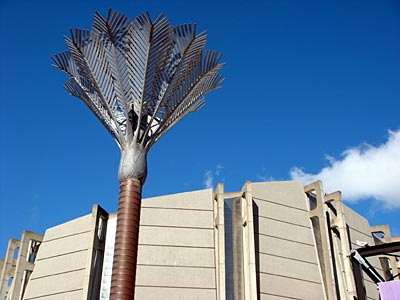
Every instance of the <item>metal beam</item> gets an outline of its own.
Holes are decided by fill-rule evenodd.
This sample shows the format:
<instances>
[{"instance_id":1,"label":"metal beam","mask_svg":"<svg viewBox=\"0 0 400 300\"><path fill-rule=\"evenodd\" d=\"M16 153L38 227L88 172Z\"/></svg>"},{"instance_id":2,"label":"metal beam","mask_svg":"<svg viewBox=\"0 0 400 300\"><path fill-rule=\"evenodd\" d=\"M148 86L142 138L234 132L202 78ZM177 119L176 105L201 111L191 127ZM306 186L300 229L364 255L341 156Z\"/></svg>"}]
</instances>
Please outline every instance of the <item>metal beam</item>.
<instances>
[{"instance_id":1,"label":"metal beam","mask_svg":"<svg viewBox=\"0 0 400 300\"><path fill-rule=\"evenodd\" d=\"M383 255L392 253L396 252L400 252L400 240L396 242L387 243L371 246L364 248L357 249L357 251L363 258L367 257L379 255Z\"/></svg>"}]
</instances>

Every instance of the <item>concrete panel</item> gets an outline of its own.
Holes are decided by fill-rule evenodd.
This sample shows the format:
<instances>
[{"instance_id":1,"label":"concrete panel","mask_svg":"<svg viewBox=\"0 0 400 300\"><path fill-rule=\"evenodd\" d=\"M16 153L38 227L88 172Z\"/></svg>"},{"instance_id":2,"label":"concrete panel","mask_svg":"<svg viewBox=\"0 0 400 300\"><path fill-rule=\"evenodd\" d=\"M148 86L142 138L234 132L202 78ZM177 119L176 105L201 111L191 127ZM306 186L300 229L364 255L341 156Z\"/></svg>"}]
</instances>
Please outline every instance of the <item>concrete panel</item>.
<instances>
[{"instance_id":1,"label":"concrete panel","mask_svg":"<svg viewBox=\"0 0 400 300\"><path fill-rule=\"evenodd\" d=\"M141 217L140 224L143 225L171 226L180 227L207 228L213 228L213 211L196 210L178 209L174 209L152 208L144 207L141 211Z\"/></svg>"},{"instance_id":2,"label":"concrete panel","mask_svg":"<svg viewBox=\"0 0 400 300\"><path fill-rule=\"evenodd\" d=\"M146 212L141 216L141 223L139 239L137 281L136 299L215 299L215 264L213 220L213 212L182 209L176 210L172 209L146 208L142 209ZM115 235L116 218L111 217L108 222L105 258L103 269L102 290L101 299L108 299L111 277L113 242ZM178 220L182 211L186 220ZM156 224L165 226L153 226ZM186 229L185 226L192 226ZM177 227L168 227L172 225Z\"/></svg>"},{"instance_id":3,"label":"concrete panel","mask_svg":"<svg viewBox=\"0 0 400 300\"><path fill-rule=\"evenodd\" d=\"M202 190L169 195L163 196L144 199L142 203L142 207L159 207L163 208L165 207L179 209L211 210L212 212L213 208L213 193L212 189L205 189L207 190Z\"/></svg>"},{"instance_id":4,"label":"concrete panel","mask_svg":"<svg viewBox=\"0 0 400 300\"><path fill-rule=\"evenodd\" d=\"M295 259L317 264L317 254L315 249L313 245L307 245L299 243L293 241L283 240L278 237L271 237L267 236L259 235L259 252L266 254L288 257Z\"/></svg>"},{"instance_id":5,"label":"concrete panel","mask_svg":"<svg viewBox=\"0 0 400 300\"><path fill-rule=\"evenodd\" d=\"M137 287L135 291L135 299L142 300L166 300L164 299L173 300L205 300L216 299L216 289L195 289L187 288L183 289L171 288L149 287Z\"/></svg>"},{"instance_id":6,"label":"concrete panel","mask_svg":"<svg viewBox=\"0 0 400 300\"><path fill-rule=\"evenodd\" d=\"M282 296L267 294L260 294L260 298L259 296L258 300L302 300L304 299L290 297L290 298ZM323 300L325 299L320 299Z\"/></svg>"},{"instance_id":7,"label":"concrete panel","mask_svg":"<svg viewBox=\"0 0 400 300\"><path fill-rule=\"evenodd\" d=\"M151 245L179 246L190 247L214 247L214 234L213 230L209 229L201 229L179 228L157 227L151 227L143 226L140 228L139 241L140 244Z\"/></svg>"},{"instance_id":8,"label":"concrete panel","mask_svg":"<svg viewBox=\"0 0 400 300\"><path fill-rule=\"evenodd\" d=\"M30 293L26 297L26 299L36 298L42 296L49 296L55 294L61 294L59 293L74 291L83 289L83 278L86 270L80 270L78 271L59 274L54 274L50 276L38 278L31 278L29 285L29 289Z\"/></svg>"},{"instance_id":9,"label":"concrete panel","mask_svg":"<svg viewBox=\"0 0 400 300\"><path fill-rule=\"evenodd\" d=\"M45 234L46 240L47 241L60 238L68 235L72 235L80 233L85 231L89 231L90 229L91 224L92 220L92 215L90 214L70 221L54 227L48 229Z\"/></svg>"},{"instance_id":10,"label":"concrete panel","mask_svg":"<svg viewBox=\"0 0 400 300\"><path fill-rule=\"evenodd\" d=\"M253 208L256 237L256 256L259 273L259 281L260 299L274 299L278 300L287 299L319 300L324 298L318 261L307 205L307 201L302 184L296 180L288 182L273 182L252 184L253 200L255 204Z\"/></svg>"},{"instance_id":11,"label":"concrete panel","mask_svg":"<svg viewBox=\"0 0 400 300\"><path fill-rule=\"evenodd\" d=\"M255 232L269 236L277 237L288 240L294 241L311 245L314 245L312 230L309 228L299 226L275 220L265 218L261 217L258 217L258 221L259 227L255 226Z\"/></svg>"},{"instance_id":12,"label":"concrete panel","mask_svg":"<svg viewBox=\"0 0 400 300\"><path fill-rule=\"evenodd\" d=\"M214 258L214 249L204 248L197 248L175 247L156 246L140 245L138 252L138 264L145 265L181 266L204 267L215 267Z\"/></svg>"},{"instance_id":13,"label":"concrete panel","mask_svg":"<svg viewBox=\"0 0 400 300\"><path fill-rule=\"evenodd\" d=\"M149 286L185 288L216 288L215 283L215 268L201 268L179 267L148 266L141 265L137 267L137 275L136 284L139 286Z\"/></svg>"},{"instance_id":14,"label":"concrete panel","mask_svg":"<svg viewBox=\"0 0 400 300\"><path fill-rule=\"evenodd\" d=\"M262 216L267 217L274 219L296 224L307 227L311 227L310 222L309 215L307 211L291 207L286 206L279 203L276 203L265 200L258 199L253 197L253 201L255 202L258 207L258 210L262 212ZM254 210L254 214L257 215L256 210Z\"/></svg>"},{"instance_id":15,"label":"concrete panel","mask_svg":"<svg viewBox=\"0 0 400 300\"><path fill-rule=\"evenodd\" d=\"M253 198L266 200L301 209L307 212L307 202L303 187L301 181L280 181L278 182L270 182L252 183L252 192Z\"/></svg>"},{"instance_id":16,"label":"concrete panel","mask_svg":"<svg viewBox=\"0 0 400 300\"><path fill-rule=\"evenodd\" d=\"M365 280L365 288L366 286L367 297L371 299L380 299L379 296L379 292L377 288L377 285L373 282L369 280ZM366 279L367 276L365 274L364 277Z\"/></svg>"},{"instance_id":17,"label":"concrete panel","mask_svg":"<svg viewBox=\"0 0 400 300\"><path fill-rule=\"evenodd\" d=\"M47 241L47 239L45 239L41 246L40 250L38 254L37 261L39 261L50 256L57 256L69 253L87 250L89 237L89 232L85 232L78 234L64 237L59 239Z\"/></svg>"},{"instance_id":18,"label":"concrete panel","mask_svg":"<svg viewBox=\"0 0 400 300\"><path fill-rule=\"evenodd\" d=\"M362 232L368 233L370 232L370 228L368 220L362 216L357 213L346 205L343 205L344 211L344 213L346 217L346 221L349 225L350 227Z\"/></svg>"},{"instance_id":19,"label":"concrete panel","mask_svg":"<svg viewBox=\"0 0 400 300\"><path fill-rule=\"evenodd\" d=\"M370 264L374 266L376 270L381 271L382 271L382 267L380 263L379 257L377 256L373 256L375 257L368 257L367 259ZM380 274L383 278L384 277L382 272L380 272Z\"/></svg>"},{"instance_id":20,"label":"concrete panel","mask_svg":"<svg viewBox=\"0 0 400 300\"><path fill-rule=\"evenodd\" d=\"M82 300L83 294L82 295L82 290L78 290L76 291L72 291L59 294L55 294L47 296L40 297L39 299L42 300ZM24 300L28 300L33 299L31 300L36 300L36 297L35 299L31 298L25 298L24 296Z\"/></svg>"},{"instance_id":21,"label":"concrete panel","mask_svg":"<svg viewBox=\"0 0 400 300\"><path fill-rule=\"evenodd\" d=\"M351 226L349 232L349 237L352 243L355 244L357 240L362 241L368 242L370 246L374 245L373 238L372 240L371 234L365 233L366 232L361 232L357 230L354 230ZM359 248L361 247L357 245L355 248Z\"/></svg>"},{"instance_id":22,"label":"concrete panel","mask_svg":"<svg viewBox=\"0 0 400 300\"><path fill-rule=\"evenodd\" d=\"M301 300L303 299L295 298L289 298L281 296L274 295L268 294L260 294L259 300L290 300L288 299L293 300Z\"/></svg>"},{"instance_id":23,"label":"concrete panel","mask_svg":"<svg viewBox=\"0 0 400 300\"><path fill-rule=\"evenodd\" d=\"M319 283L321 283L320 273L318 265L295 260L291 259L262 254L260 254L260 266L259 270L263 273L267 273L272 275L276 275L288 277L300 278L303 280Z\"/></svg>"},{"instance_id":24,"label":"concrete panel","mask_svg":"<svg viewBox=\"0 0 400 300\"><path fill-rule=\"evenodd\" d=\"M319 300L324 299L324 296L321 283L316 283L310 282L299 279L269 275L260 273L260 281L261 285L260 290L261 294L275 295L277 296L286 297L290 299L315 300ZM261 296L265 299L270 299L269 297Z\"/></svg>"},{"instance_id":25,"label":"concrete panel","mask_svg":"<svg viewBox=\"0 0 400 300\"><path fill-rule=\"evenodd\" d=\"M55 273L64 273L86 268L87 252L83 251L81 252L77 252L66 255L56 256L51 257L42 259L36 266L35 269L34 278L42 277L51 275Z\"/></svg>"}]
</instances>

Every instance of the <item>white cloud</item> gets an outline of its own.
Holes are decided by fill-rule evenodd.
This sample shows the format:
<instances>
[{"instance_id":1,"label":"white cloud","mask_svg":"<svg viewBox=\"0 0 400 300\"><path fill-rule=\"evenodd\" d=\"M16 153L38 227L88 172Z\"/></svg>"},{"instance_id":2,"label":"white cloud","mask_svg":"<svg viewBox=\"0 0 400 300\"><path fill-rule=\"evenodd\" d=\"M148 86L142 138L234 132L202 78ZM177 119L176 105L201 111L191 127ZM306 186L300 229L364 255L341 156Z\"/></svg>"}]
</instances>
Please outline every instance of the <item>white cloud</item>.
<instances>
[{"instance_id":1,"label":"white cloud","mask_svg":"<svg viewBox=\"0 0 400 300\"><path fill-rule=\"evenodd\" d=\"M215 169L214 171L210 170L207 170L204 176L204 180L203 182L205 187L208 188L213 188L214 186L214 180L215 178L220 176L223 169L223 168L222 164L218 164Z\"/></svg>"},{"instance_id":2,"label":"white cloud","mask_svg":"<svg viewBox=\"0 0 400 300\"><path fill-rule=\"evenodd\" d=\"M274 177L266 175L257 175L256 178L257 180L264 181L275 181L276 179Z\"/></svg>"},{"instance_id":3,"label":"white cloud","mask_svg":"<svg viewBox=\"0 0 400 300\"><path fill-rule=\"evenodd\" d=\"M344 199L348 201L359 201L366 198L373 198L381 202L386 208L400 208L400 130L396 131L389 131L389 136L387 142L377 147L366 144L346 150L342 153L342 157L338 160L331 157L326 157L330 165L322 170L317 174L312 174L304 172L302 168L295 167L291 169L290 174L293 179L300 180L305 184L318 180L323 182L325 192L327 193L338 190L342 191Z\"/></svg>"},{"instance_id":4,"label":"white cloud","mask_svg":"<svg viewBox=\"0 0 400 300\"><path fill-rule=\"evenodd\" d=\"M216 167L215 174L216 176L220 176L221 172L222 172L223 168L222 164L219 163Z\"/></svg>"},{"instance_id":5,"label":"white cloud","mask_svg":"<svg viewBox=\"0 0 400 300\"><path fill-rule=\"evenodd\" d=\"M212 188L213 186L213 178L214 180L213 172L211 170L207 170L204 177L205 178L204 180L204 184L206 188Z\"/></svg>"}]
</instances>

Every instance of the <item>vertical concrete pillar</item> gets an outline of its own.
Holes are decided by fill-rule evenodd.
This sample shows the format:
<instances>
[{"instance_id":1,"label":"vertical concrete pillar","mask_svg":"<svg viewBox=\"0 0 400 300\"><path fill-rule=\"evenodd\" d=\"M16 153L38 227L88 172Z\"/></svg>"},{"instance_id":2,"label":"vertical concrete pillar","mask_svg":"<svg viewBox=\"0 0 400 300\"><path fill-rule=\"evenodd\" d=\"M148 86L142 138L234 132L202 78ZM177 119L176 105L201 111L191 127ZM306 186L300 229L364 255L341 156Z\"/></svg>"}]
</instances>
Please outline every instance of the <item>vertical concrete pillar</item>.
<instances>
[{"instance_id":1,"label":"vertical concrete pillar","mask_svg":"<svg viewBox=\"0 0 400 300\"><path fill-rule=\"evenodd\" d=\"M11 300L18 300L22 299L26 286L29 280L29 277L34 268L34 261L30 261L31 248L32 242L42 242L43 236L39 234L25 230L22 235L20 245L19 254L17 259L15 273L12 287L10 288L8 299Z\"/></svg>"},{"instance_id":2,"label":"vertical concrete pillar","mask_svg":"<svg viewBox=\"0 0 400 300\"><path fill-rule=\"evenodd\" d=\"M244 280L245 300L257 300L257 288L256 273L255 250L254 232L253 211L253 202L251 190L251 182L247 181L244 186L242 190L242 208L243 230L243 254L244 276Z\"/></svg>"},{"instance_id":3,"label":"vertical concrete pillar","mask_svg":"<svg viewBox=\"0 0 400 300\"><path fill-rule=\"evenodd\" d=\"M88 243L88 251L86 261L86 265L83 288L84 287L82 300L93 299L100 299L100 289L105 246L105 241L107 229L108 213L103 208L96 204L92 208L92 219Z\"/></svg>"},{"instance_id":4,"label":"vertical concrete pillar","mask_svg":"<svg viewBox=\"0 0 400 300\"><path fill-rule=\"evenodd\" d=\"M217 285L217 300L226 300L225 271L225 241L224 218L224 185L221 183L219 183L216 188L214 195L214 220L215 254L216 271Z\"/></svg>"},{"instance_id":5,"label":"vertical concrete pillar","mask_svg":"<svg viewBox=\"0 0 400 300\"><path fill-rule=\"evenodd\" d=\"M314 207L310 207L309 216L313 223L313 227L317 226L319 228L313 228L317 245L319 261L323 278L326 297L327 300L336 300L337 298L335 290L336 284L334 278L331 247L329 241L329 230L327 222L327 209L325 205L324 193L321 181L317 181L303 187L306 194L312 194L316 200Z\"/></svg>"},{"instance_id":6,"label":"vertical concrete pillar","mask_svg":"<svg viewBox=\"0 0 400 300\"><path fill-rule=\"evenodd\" d=\"M20 241L16 239L10 239L8 245L6 254L0 276L0 299L5 299L5 297L9 294L11 286L9 286L9 281L11 278L14 282L14 277L16 265L17 263L15 258L14 260L14 256L16 249L20 247Z\"/></svg>"},{"instance_id":7,"label":"vertical concrete pillar","mask_svg":"<svg viewBox=\"0 0 400 300\"><path fill-rule=\"evenodd\" d=\"M231 204L231 222L227 224L227 211L225 208L225 222L227 226L231 226L232 235L231 236L232 247L231 250L233 266L233 272L232 276L233 282L233 290L234 300L244 300L244 269L245 265L244 260L244 255L243 232L242 197L237 197L228 200ZM225 243L227 243L227 235L225 235ZM227 233L227 228L225 228L225 233ZM225 255L227 256L227 251L225 251ZM225 276L228 277L228 272ZM229 295L227 290L227 297ZM229 245L226 249L228 250ZM227 263L226 266L227 269Z\"/></svg>"},{"instance_id":8,"label":"vertical concrete pillar","mask_svg":"<svg viewBox=\"0 0 400 300\"><path fill-rule=\"evenodd\" d=\"M214 194L215 238L216 244L217 288L217 300L225 300L227 296L226 287L226 267L227 269L226 261L225 242L225 226L232 226L232 239L233 247L232 251L233 259L233 272L232 276L233 280L233 289L232 294L236 299L257 300L257 289L254 234L253 211L253 203L251 191L251 182L246 182L241 192L237 192L225 193L223 184L219 183ZM232 206L232 224L226 224L225 215L225 203L226 199Z\"/></svg>"},{"instance_id":9,"label":"vertical concrete pillar","mask_svg":"<svg viewBox=\"0 0 400 300\"><path fill-rule=\"evenodd\" d=\"M341 248L341 258L338 257L338 262L340 266L340 270L341 276L339 277L342 282L341 299L345 299L352 300L357 298L357 294L354 279L352 268L352 264L350 256L350 251L351 251L344 210L341 192L338 191L333 193L329 194L324 197L326 203L333 202L336 210L336 217L332 220L331 227L337 229L340 235L339 240ZM343 262L343 265L340 263Z\"/></svg>"}]
</instances>

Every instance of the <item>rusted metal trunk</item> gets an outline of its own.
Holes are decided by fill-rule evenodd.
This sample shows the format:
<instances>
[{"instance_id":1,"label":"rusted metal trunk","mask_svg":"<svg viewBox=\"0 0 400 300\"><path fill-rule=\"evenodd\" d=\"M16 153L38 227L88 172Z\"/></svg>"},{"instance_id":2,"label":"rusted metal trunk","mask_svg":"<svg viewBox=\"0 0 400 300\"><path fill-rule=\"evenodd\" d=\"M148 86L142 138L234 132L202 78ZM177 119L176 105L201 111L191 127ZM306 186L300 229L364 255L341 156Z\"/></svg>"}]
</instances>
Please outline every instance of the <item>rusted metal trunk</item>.
<instances>
[{"instance_id":1,"label":"rusted metal trunk","mask_svg":"<svg viewBox=\"0 0 400 300\"><path fill-rule=\"evenodd\" d=\"M115 245L110 296L111 300L134 300L138 244L141 202L142 183L137 179L126 179L120 182L120 192L117 219L117 224Z\"/></svg>"}]
</instances>

